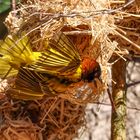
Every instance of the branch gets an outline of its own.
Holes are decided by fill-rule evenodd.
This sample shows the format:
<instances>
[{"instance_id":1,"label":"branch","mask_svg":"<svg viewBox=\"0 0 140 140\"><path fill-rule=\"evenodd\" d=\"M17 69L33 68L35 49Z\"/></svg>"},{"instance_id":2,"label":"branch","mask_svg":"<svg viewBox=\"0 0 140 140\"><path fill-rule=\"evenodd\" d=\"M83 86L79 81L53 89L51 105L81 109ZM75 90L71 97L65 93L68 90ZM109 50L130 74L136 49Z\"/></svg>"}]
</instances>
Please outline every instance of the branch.
<instances>
[{"instance_id":1,"label":"branch","mask_svg":"<svg viewBox=\"0 0 140 140\"><path fill-rule=\"evenodd\" d=\"M111 140L126 140L126 126L125 122L126 118L126 80L125 82L126 76L125 78L126 72L126 62L122 59L121 59L115 63L112 67L112 78L116 83L116 85L113 81L112 86L112 96L116 111L115 113L112 109L112 116L111 133Z\"/></svg>"}]
</instances>

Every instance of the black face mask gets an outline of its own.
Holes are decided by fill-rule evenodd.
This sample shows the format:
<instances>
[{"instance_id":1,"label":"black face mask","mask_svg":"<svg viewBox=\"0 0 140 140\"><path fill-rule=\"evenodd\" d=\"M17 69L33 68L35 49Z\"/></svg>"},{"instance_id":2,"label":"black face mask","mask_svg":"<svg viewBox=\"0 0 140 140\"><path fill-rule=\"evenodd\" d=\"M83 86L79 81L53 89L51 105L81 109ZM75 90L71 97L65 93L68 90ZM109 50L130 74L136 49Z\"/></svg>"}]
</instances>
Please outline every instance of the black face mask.
<instances>
[{"instance_id":1,"label":"black face mask","mask_svg":"<svg viewBox=\"0 0 140 140\"><path fill-rule=\"evenodd\" d=\"M93 81L95 77L96 78L100 78L101 74L101 69L99 65L98 67L97 67L91 72L87 74L82 74L82 78L83 80L87 80L89 82Z\"/></svg>"}]
</instances>

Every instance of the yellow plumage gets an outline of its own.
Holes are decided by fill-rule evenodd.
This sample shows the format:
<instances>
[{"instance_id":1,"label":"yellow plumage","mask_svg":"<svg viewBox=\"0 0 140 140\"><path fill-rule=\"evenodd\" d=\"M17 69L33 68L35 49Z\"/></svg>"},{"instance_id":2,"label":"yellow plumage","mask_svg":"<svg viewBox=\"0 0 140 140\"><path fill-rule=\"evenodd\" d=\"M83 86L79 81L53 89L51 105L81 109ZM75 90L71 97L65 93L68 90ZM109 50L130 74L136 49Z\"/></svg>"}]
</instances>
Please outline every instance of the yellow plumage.
<instances>
[{"instance_id":1,"label":"yellow plumage","mask_svg":"<svg viewBox=\"0 0 140 140\"><path fill-rule=\"evenodd\" d=\"M58 94L66 90L66 85L61 83L61 80L64 79L70 81L76 81L80 79L81 77L82 72L81 67L81 59L77 49L63 33L58 34L55 38L49 41L48 46L46 46L46 50L42 52L34 52L32 51L32 47L30 45L30 41L27 36L22 35L22 39L15 36L7 36L5 40L0 42L0 78L4 79L12 76L16 76L16 80L14 86L7 91L9 93L15 98L28 100L33 99L39 99L43 98L43 96L48 94L51 95Z\"/></svg>"},{"instance_id":2,"label":"yellow plumage","mask_svg":"<svg viewBox=\"0 0 140 140\"><path fill-rule=\"evenodd\" d=\"M21 39L15 36L7 36L5 40L0 42L0 78L5 78L5 74L7 78L8 77L9 77L17 74L17 70L22 66L25 66L30 64L34 62L38 59L41 54L40 52L34 52L31 50L31 46L30 46L28 38L26 36ZM5 72L3 68L3 66L5 68Z\"/></svg>"},{"instance_id":3,"label":"yellow plumage","mask_svg":"<svg viewBox=\"0 0 140 140\"><path fill-rule=\"evenodd\" d=\"M19 71L11 67L5 59L0 58L0 78L6 79L4 78L10 77L16 75L17 75L18 72Z\"/></svg>"},{"instance_id":4,"label":"yellow plumage","mask_svg":"<svg viewBox=\"0 0 140 140\"><path fill-rule=\"evenodd\" d=\"M47 74L58 76L56 77L68 79L74 81L79 80L81 77L81 72L82 74L81 67L81 59L77 49L66 36L62 33L61 33L55 37L55 39L50 40L45 52L42 52L41 55L37 61L29 66L31 70L33 70L44 73L49 73Z\"/></svg>"}]
</instances>

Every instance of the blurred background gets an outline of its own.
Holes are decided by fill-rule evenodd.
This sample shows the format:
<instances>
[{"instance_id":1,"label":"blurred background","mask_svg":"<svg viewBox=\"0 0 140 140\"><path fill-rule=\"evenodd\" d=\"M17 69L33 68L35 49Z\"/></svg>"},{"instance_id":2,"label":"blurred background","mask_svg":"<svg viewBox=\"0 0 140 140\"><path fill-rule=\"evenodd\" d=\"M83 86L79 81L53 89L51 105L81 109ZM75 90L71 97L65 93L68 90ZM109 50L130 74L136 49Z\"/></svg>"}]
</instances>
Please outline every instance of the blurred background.
<instances>
[{"instance_id":1,"label":"blurred background","mask_svg":"<svg viewBox=\"0 0 140 140\"><path fill-rule=\"evenodd\" d=\"M0 38L1 40L4 36L5 35L7 34L7 30L3 22L4 22L5 19L9 12L10 12L11 8L11 4L10 0L0 0Z\"/></svg>"}]
</instances>

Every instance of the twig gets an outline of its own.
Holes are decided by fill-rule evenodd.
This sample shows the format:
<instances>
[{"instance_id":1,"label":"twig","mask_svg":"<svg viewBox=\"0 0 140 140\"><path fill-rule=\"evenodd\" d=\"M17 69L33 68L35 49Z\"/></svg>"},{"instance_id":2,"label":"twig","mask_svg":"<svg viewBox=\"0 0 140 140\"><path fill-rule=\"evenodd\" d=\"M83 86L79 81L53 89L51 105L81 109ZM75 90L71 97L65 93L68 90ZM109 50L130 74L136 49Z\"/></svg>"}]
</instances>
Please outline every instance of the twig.
<instances>
[{"instance_id":1,"label":"twig","mask_svg":"<svg viewBox=\"0 0 140 140\"><path fill-rule=\"evenodd\" d=\"M110 92L109 85L107 89L107 90L110 101L112 106L112 109L115 113L116 111L116 110L113 100L112 96Z\"/></svg>"},{"instance_id":2,"label":"twig","mask_svg":"<svg viewBox=\"0 0 140 140\"><path fill-rule=\"evenodd\" d=\"M98 104L108 106L113 106L111 104L103 102L94 102L94 104ZM127 106L126 105L127 109L133 110L140 111L140 108L133 107Z\"/></svg>"},{"instance_id":3,"label":"twig","mask_svg":"<svg viewBox=\"0 0 140 140\"><path fill-rule=\"evenodd\" d=\"M13 11L17 10L16 9L16 0L11 0L11 6Z\"/></svg>"}]
</instances>

